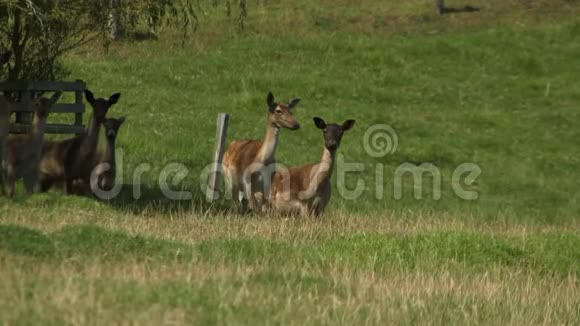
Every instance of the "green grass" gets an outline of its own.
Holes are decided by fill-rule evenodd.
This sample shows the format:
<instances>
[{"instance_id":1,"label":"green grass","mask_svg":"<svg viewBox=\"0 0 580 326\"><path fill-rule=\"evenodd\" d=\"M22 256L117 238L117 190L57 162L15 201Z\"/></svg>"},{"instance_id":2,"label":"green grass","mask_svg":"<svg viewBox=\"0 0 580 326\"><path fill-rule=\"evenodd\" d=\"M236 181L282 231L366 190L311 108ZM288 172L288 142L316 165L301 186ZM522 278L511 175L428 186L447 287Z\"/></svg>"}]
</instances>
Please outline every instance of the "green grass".
<instances>
[{"instance_id":1,"label":"green grass","mask_svg":"<svg viewBox=\"0 0 580 326\"><path fill-rule=\"evenodd\" d=\"M233 22L215 15L204 17L199 31L182 43L178 35L165 29L159 41L125 41L112 46L106 55L97 43L64 58L72 79L84 79L97 97L122 92L121 100L109 113L109 117L128 116L119 134L125 188L120 196L109 202L61 194L58 190L29 197L21 195L11 201L0 197L0 323L15 324L252 324L578 324L580 317L579 195L576 168L579 162L580 52L579 1L469 1L483 9L480 13L434 16L431 1L299 1L271 1L252 4L246 32L238 33ZM322 149L322 137L312 122L313 115L334 122L357 119L355 127L344 136L340 149L346 161L363 163L364 171L347 175L346 184L353 188L359 178L368 187L356 201L340 197L334 178L333 197L323 219L311 220L234 214L228 201L207 204L199 187L201 170L212 160L217 113L231 114L228 140L263 137L266 111L265 98L269 90L283 99L302 97L295 114L303 127L294 133L283 129L276 159L290 167L317 161ZM398 166L405 164L433 163L442 173L441 200L432 200L432 181L427 178L422 199L413 199L413 180L406 176L402 200L394 199L393 180ZM380 159L369 156L362 145L366 130L376 124L389 124L398 134L397 151ZM190 173L173 188L192 192L192 200L170 201L159 191L158 176L168 163L182 163ZM476 201L460 200L452 190L451 173L462 163L476 163L483 173L469 189L479 192ZM144 175L141 199L132 197L133 171L144 162L152 166ZM385 198L375 199L375 168L383 164ZM460 1L447 1L452 6L466 5Z\"/></svg>"},{"instance_id":2,"label":"green grass","mask_svg":"<svg viewBox=\"0 0 580 326\"><path fill-rule=\"evenodd\" d=\"M414 234L351 234L345 237L334 234L312 239L293 237L262 239L254 237L218 238L193 244L116 232L92 225L80 225L62 227L50 233L15 225L5 225L0 228L0 252L5 262L0 269L0 287L4 298L18 303L16 309L4 310L3 320L24 323L66 323L81 318L100 323L129 321L150 323L173 314L182 322L223 323L274 322L347 323L396 321L407 323L434 320L460 322L536 322L544 320L541 311L550 313L549 322L572 322L578 318L577 278L580 272L580 258L575 250L580 244L580 236L570 233L552 233L511 236L486 235L469 232L435 232ZM143 319L151 309L159 314L151 320ZM296 296L305 298L288 306L282 304L287 300L294 301ZM530 291L540 291L528 300L523 297ZM468 307L462 316L451 312ZM541 308L527 316L523 312ZM387 299L382 291L393 292ZM335 302L327 307L324 302ZM47 302L45 296L54 296Z\"/></svg>"},{"instance_id":3,"label":"green grass","mask_svg":"<svg viewBox=\"0 0 580 326\"><path fill-rule=\"evenodd\" d=\"M565 276L580 274L580 255L567 249L580 246L580 235L555 233L497 237L469 232L437 232L413 235L389 234L355 234L308 239L277 240L246 237L227 239L220 238L202 241L193 246L178 242L139 236L130 236L122 232L114 232L92 225L78 225L65 227L48 235L37 230L15 225L1 225L0 230L2 240L0 248L11 255L39 258L59 262L69 259L108 262L139 261L145 260L156 263L203 262L214 264L245 264L289 268L303 263L315 269L330 269L338 263L352 269L382 273L398 271L435 270L452 265L469 270L481 270L489 266L502 266Z\"/></svg>"}]
</instances>

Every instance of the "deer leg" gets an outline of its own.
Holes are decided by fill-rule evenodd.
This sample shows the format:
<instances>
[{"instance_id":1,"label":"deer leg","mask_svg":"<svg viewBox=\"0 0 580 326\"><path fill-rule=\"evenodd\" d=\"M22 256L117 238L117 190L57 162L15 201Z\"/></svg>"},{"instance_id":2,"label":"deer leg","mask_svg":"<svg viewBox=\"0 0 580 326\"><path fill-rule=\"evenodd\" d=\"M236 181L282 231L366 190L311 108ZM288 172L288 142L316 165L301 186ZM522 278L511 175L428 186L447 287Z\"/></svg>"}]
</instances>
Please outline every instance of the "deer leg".
<instances>
[{"instance_id":1,"label":"deer leg","mask_svg":"<svg viewBox=\"0 0 580 326\"><path fill-rule=\"evenodd\" d=\"M33 174L26 175L23 179L24 184L26 192L29 194L33 194L35 190L35 187L37 182L37 178L35 173L31 173Z\"/></svg>"},{"instance_id":2,"label":"deer leg","mask_svg":"<svg viewBox=\"0 0 580 326\"><path fill-rule=\"evenodd\" d=\"M5 189L5 185L4 172L0 165L0 196L4 196L6 194Z\"/></svg>"},{"instance_id":3,"label":"deer leg","mask_svg":"<svg viewBox=\"0 0 580 326\"><path fill-rule=\"evenodd\" d=\"M255 201L252 190L252 173L248 173L244 176L243 181L243 193L242 206L246 206L246 208L255 209L256 206Z\"/></svg>"},{"instance_id":4,"label":"deer leg","mask_svg":"<svg viewBox=\"0 0 580 326\"><path fill-rule=\"evenodd\" d=\"M244 214L247 213L249 206L249 196L251 196L251 188L250 184L244 181L239 190L237 196L240 204L239 209L240 213Z\"/></svg>"},{"instance_id":5,"label":"deer leg","mask_svg":"<svg viewBox=\"0 0 580 326\"><path fill-rule=\"evenodd\" d=\"M13 198L15 190L15 177L13 174L9 173L7 173L7 184L8 186L7 195L9 198Z\"/></svg>"},{"instance_id":6,"label":"deer leg","mask_svg":"<svg viewBox=\"0 0 580 326\"><path fill-rule=\"evenodd\" d=\"M309 205L301 205L300 210L300 214L301 216L306 218L311 216L311 207L310 209Z\"/></svg>"},{"instance_id":7,"label":"deer leg","mask_svg":"<svg viewBox=\"0 0 580 326\"><path fill-rule=\"evenodd\" d=\"M231 198L234 203L235 208L240 212L242 212L242 202L243 198L239 198L244 196L240 196L241 191L240 190L240 186L237 184L232 184L231 187L230 192Z\"/></svg>"},{"instance_id":8,"label":"deer leg","mask_svg":"<svg viewBox=\"0 0 580 326\"><path fill-rule=\"evenodd\" d=\"M72 194L73 190L73 179L67 176L65 176L64 181L64 191L66 195Z\"/></svg>"},{"instance_id":9,"label":"deer leg","mask_svg":"<svg viewBox=\"0 0 580 326\"><path fill-rule=\"evenodd\" d=\"M44 193L45 192L46 192L51 188L54 183L54 179L51 178L46 176L41 176L39 183L40 185L40 191Z\"/></svg>"},{"instance_id":10,"label":"deer leg","mask_svg":"<svg viewBox=\"0 0 580 326\"><path fill-rule=\"evenodd\" d=\"M0 196L4 196L5 194L5 181L3 163L3 150L2 143L0 140Z\"/></svg>"}]
</instances>

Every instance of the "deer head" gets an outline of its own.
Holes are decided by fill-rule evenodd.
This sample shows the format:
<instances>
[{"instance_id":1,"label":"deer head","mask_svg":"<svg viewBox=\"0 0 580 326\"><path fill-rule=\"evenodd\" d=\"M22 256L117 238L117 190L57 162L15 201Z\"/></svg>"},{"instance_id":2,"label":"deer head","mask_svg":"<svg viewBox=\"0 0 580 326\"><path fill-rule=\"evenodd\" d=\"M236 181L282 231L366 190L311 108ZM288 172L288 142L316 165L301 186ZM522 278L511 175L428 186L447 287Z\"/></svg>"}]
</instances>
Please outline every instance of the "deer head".
<instances>
[{"instance_id":1,"label":"deer head","mask_svg":"<svg viewBox=\"0 0 580 326\"><path fill-rule=\"evenodd\" d=\"M59 99L63 92L58 91L53 94L51 98L42 97L38 98L34 101L34 109L35 119L38 119L39 122L46 122L49 113L52 106L57 103Z\"/></svg>"},{"instance_id":2,"label":"deer head","mask_svg":"<svg viewBox=\"0 0 580 326\"><path fill-rule=\"evenodd\" d=\"M118 119L111 118L107 119L105 119L103 123L105 130L105 134L107 138L111 139L115 139L119 130L121 126L125 121L126 117L122 117Z\"/></svg>"},{"instance_id":3,"label":"deer head","mask_svg":"<svg viewBox=\"0 0 580 326\"><path fill-rule=\"evenodd\" d=\"M269 122L279 128L283 127L288 129L295 130L299 129L300 125L293 116L292 109L300 102L300 98L295 98L291 100L287 103L279 102L275 102L274 95L270 92L267 97L267 101L269 116L268 118Z\"/></svg>"},{"instance_id":4,"label":"deer head","mask_svg":"<svg viewBox=\"0 0 580 326\"><path fill-rule=\"evenodd\" d=\"M318 117L314 117L313 119L316 126L323 131L325 146L328 150L332 151L338 149L344 132L350 129L354 126L355 120L349 120L345 121L342 125L334 124L327 124L323 119Z\"/></svg>"},{"instance_id":5,"label":"deer head","mask_svg":"<svg viewBox=\"0 0 580 326\"><path fill-rule=\"evenodd\" d=\"M90 90L87 89L83 92L85 93L85 97L88 103L92 106L93 110L93 117L96 122L100 123L104 120L109 109L112 105L116 104L119 99L121 95L120 93L116 93L112 95L107 99L100 98L96 99L93 94Z\"/></svg>"}]
</instances>

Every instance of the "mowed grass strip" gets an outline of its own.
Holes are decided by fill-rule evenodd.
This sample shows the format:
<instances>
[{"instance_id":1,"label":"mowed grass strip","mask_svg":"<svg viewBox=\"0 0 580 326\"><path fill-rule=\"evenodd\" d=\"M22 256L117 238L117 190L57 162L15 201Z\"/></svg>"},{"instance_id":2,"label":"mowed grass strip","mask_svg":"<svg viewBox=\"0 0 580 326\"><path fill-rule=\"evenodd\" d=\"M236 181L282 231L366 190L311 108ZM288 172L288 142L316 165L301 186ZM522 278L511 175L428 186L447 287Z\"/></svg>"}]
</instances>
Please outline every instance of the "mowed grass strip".
<instances>
[{"instance_id":1,"label":"mowed grass strip","mask_svg":"<svg viewBox=\"0 0 580 326\"><path fill-rule=\"evenodd\" d=\"M292 241L253 239L217 239L191 244L126 234L90 225L71 226L49 233L14 225L3 225L0 229L0 290L0 319L4 322L55 324L92 322L103 323L137 322L143 324L196 322L206 324L262 322L291 323L331 323L390 322L409 323L430 321L436 323L456 322L573 323L578 320L580 258L577 251L580 241L578 234L531 234L525 237L495 236L464 232L436 232L411 236L354 234L330 240L296 239Z\"/></svg>"},{"instance_id":2,"label":"mowed grass strip","mask_svg":"<svg viewBox=\"0 0 580 326\"><path fill-rule=\"evenodd\" d=\"M452 268L484 273L491 265L541 274L576 275L580 270L580 235L573 233L555 233L529 234L525 236L498 236L468 232L434 232L412 235L390 234L358 234L338 235L331 239L310 239L298 238L282 240L272 240L241 237L230 239L218 238L191 244L136 235L132 236L122 232L108 230L94 225L83 225L69 226L49 234L18 225L0 225L0 247L5 254L41 259L47 263L61 263L71 259L87 262L96 261L110 262L145 261L164 263L202 262L219 264L275 266L279 268L306 266L316 269L346 268L379 273L401 270L438 270Z\"/></svg>"}]
</instances>

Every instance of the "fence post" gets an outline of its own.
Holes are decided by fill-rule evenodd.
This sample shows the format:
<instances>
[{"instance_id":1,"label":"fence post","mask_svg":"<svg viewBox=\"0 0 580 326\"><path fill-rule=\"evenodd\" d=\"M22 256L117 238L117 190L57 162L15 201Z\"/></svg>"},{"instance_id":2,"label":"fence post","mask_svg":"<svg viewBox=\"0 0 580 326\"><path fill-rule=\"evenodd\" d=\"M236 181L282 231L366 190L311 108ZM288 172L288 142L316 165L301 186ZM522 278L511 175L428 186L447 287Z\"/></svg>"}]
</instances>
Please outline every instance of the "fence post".
<instances>
[{"instance_id":1,"label":"fence post","mask_svg":"<svg viewBox=\"0 0 580 326\"><path fill-rule=\"evenodd\" d=\"M445 7L444 0L434 0L436 8L436 12L440 15L445 13Z\"/></svg>"},{"instance_id":2,"label":"fence post","mask_svg":"<svg viewBox=\"0 0 580 326\"><path fill-rule=\"evenodd\" d=\"M83 80L77 79L76 82L78 83L82 83L83 87L83 91L75 91L75 104L82 106L84 106L83 101L83 92L85 88L86 90L86 85ZM83 113L81 112L75 114L75 120L74 124L78 126L83 126ZM81 134L76 134L79 135Z\"/></svg>"},{"instance_id":3,"label":"fence post","mask_svg":"<svg viewBox=\"0 0 580 326\"><path fill-rule=\"evenodd\" d=\"M206 191L206 201L211 202L219 197L219 175L221 172L221 166L225 149L226 139L227 135L227 131L229 120L229 115L225 113L219 113L217 119L216 143L213 162L216 168L211 170L208 177L208 183Z\"/></svg>"}]
</instances>

